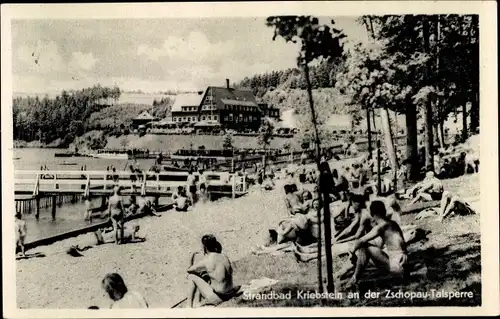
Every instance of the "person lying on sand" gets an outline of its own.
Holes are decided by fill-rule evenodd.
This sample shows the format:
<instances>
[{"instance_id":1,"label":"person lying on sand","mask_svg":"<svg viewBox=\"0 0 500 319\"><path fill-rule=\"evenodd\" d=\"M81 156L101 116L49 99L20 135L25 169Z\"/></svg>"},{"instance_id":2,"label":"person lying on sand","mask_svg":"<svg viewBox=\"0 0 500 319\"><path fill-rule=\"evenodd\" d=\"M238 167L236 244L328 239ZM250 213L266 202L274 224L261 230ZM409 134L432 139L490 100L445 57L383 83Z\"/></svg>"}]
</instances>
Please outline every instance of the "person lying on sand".
<instances>
[{"instance_id":1,"label":"person lying on sand","mask_svg":"<svg viewBox=\"0 0 500 319\"><path fill-rule=\"evenodd\" d=\"M124 236L122 241L121 239L121 243L129 243L144 242L145 238L138 236L138 232L140 229L140 225L134 225L126 224L124 228ZM97 230L94 234L97 240L97 245L116 242L116 240L113 236L112 229L105 228Z\"/></svg>"},{"instance_id":2,"label":"person lying on sand","mask_svg":"<svg viewBox=\"0 0 500 319\"><path fill-rule=\"evenodd\" d=\"M16 254L19 249L20 251L22 256L24 257L26 256L25 251L25 240L27 233L27 222L22 219L22 215L21 212L17 212L15 216L15 224L16 246Z\"/></svg>"},{"instance_id":3,"label":"person lying on sand","mask_svg":"<svg viewBox=\"0 0 500 319\"><path fill-rule=\"evenodd\" d=\"M139 214L144 213L149 215L153 215L157 217L160 217L161 215L157 213L150 200L145 197L145 195L141 195L141 196L138 201L137 206L137 213Z\"/></svg>"},{"instance_id":4,"label":"person lying on sand","mask_svg":"<svg viewBox=\"0 0 500 319\"><path fill-rule=\"evenodd\" d=\"M440 208L438 214L438 219L442 220L447 217L454 214L461 215L471 215L477 213L469 206L471 205L456 195L454 195L449 192L445 191L442 198Z\"/></svg>"},{"instance_id":5,"label":"person lying on sand","mask_svg":"<svg viewBox=\"0 0 500 319\"><path fill-rule=\"evenodd\" d=\"M373 201L369 207L373 228L366 235L355 241L350 251L351 258L345 268L340 271L337 277L341 280L349 274L354 271L353 275L346 285L346 289L356 285L363 271L368 263L371 262L377 267L389 272L393 275L404 278L407 261L407 246L400 226L395 222L387 218L385 204L381 201ZM370 241L381 238L383 244L382 248L370 244Z\"/></svg>"},{"instance_id":6,"label":"person lying on sand","mask_svg":"<svg viewBox=\"0 0 500 319\"><path fill-rule=\"evenodd\" d=\"M409 204L411 205L414 204L420 200L429 201L437 200L441 200L444 191L442 182L436 177L433 171L428 171L424 180L416 185L411 189L409 190L409 194L415 194L412 200Z\"/></svg>"},{"instance_id":7,"label":"person lying on sand","mask_svg":"<svg viewBox=\"0 0 500 319\"><path fill-rule=\"evenodd\" d=\"M194 254L191 260L193 264L187 269L189 285L187 301L187 307L192 309L195 300L205 299L205 305L217 305L232 298L240 288L233 286L233 271L231 263L227 256L223 254L221 245L213 235L204 235L201 240L203 248L203 257L194 263Z\"/></svg>"},{"instance_id":8,"label":"person lying on sand","mask_svg":"<svg viewBox=\"0 0 500 319\"><path fill-rule=\"evenodd\" d=\"M273 180L270 176L271 175L266 175L266 177L261 186L261 189L269 191L269 190L273 190L275 186L275 184Z\"/></svg>"},{"instance_id":9,"label":"person lying on sand","mask_svg":"<svg viewBox=\"0 0 500 319\"><path fill-rule=\"evenodd\" d=\"M141 294L135 291L129 291L125 284L123 279L119 274L115 273L109 273L102 279L101 285L112 301L112 304L110 305L110 309L126 309L145 308L149 308L148 302L146 300Z\"/></svg>"}]
</instances>

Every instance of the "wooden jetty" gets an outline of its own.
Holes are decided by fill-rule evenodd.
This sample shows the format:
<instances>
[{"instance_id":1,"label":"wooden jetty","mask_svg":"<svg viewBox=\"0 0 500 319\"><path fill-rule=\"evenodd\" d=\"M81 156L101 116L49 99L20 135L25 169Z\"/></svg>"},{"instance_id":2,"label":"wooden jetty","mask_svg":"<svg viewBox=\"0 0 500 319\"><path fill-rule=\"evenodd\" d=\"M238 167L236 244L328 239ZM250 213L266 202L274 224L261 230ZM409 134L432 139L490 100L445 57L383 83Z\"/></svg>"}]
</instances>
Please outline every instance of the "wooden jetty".
<instances>
[{"instance_id":1,"label":"wooden jetty","mask_svg":"<svg viewBox=\"0 0 500 319\"><path fill-rule=\"evenodd\" d=\"M28 214L34 210L38 219L41 207L52 207L52 218L55 219L58 203L80 200L82 196L102 197L104 202L106 197L111 195L115 186L121 187L121 194L154 197L156 204L160 197L170 196L177 190L178 186L186 186L188 174L187 172L158 172L144 171L141 175L134 172L88 171L71 170L65 171L48 171L16 170L14 173L15 195L25 195L20 198L16 198L16 210ZM223 172L206 171L204 175L206 179L207 191L210 197L213 195L239 197L247 194L247 181L245 176Z\"/></svg>"}]
</instances>

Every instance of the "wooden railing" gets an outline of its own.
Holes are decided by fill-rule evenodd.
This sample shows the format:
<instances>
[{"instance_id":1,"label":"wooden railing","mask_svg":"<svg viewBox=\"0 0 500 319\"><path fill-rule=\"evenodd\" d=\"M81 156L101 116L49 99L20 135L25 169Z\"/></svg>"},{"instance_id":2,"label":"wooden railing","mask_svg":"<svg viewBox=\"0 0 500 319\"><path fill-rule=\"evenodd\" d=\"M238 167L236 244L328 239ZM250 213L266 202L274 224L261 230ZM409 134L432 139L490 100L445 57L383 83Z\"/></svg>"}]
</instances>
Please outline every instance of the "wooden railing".
<instances>
[{"instance_id":1,"label":"wooden railing","mask_svg":"<svg viewBox=\"0 0 500 319\"><path fill-rule=\"evenodd\" d=\"M154 190L154 194L162 194L167 195L172 193L179 186L186 186L188 172L159 172L145 171L140 174L124 171L117 172L105 171L52 171L44 170L40 171L32 170L14 170L15 188L16 192L25 192L30 191L35 197L41 192L53 193L72 192L85 194L87 195L97 189L110 191L115 186L119 186L125 189L136 189L140 190L140 194L146 195L149 190ZM214 186L231 186L234 197L237 192L246 192L247 189L245 177L241 177L236 174L232 174L225 172L215 172L207 171L202 174L206 177L207 183L207 187ZM135 176L135 181L130 177Z\"/></svg>"}]
</instances>

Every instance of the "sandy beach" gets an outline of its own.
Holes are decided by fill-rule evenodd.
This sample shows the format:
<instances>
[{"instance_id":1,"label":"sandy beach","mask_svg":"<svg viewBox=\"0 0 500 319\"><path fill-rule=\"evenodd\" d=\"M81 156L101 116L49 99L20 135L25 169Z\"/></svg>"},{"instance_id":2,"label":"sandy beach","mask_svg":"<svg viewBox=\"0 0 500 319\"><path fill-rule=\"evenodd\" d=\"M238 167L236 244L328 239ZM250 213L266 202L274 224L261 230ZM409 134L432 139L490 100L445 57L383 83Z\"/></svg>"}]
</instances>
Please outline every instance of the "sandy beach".
<instances>
[{"instance_id":1,"label":"sandy beach","mask_svg":"<svg viewBox=\"0 0 500 319\"><path fill-rule=\"evenodd\" d=\"M208 232L216 235L230 259L234 261L251 253L252 246L262 243L267 233L267 229L274 226L278 220L286 214L281 186L270 192L263 192L255 186L248 195L235 200L227 199L199 205L187 213L167 211L160 217L148 217L135 221L141 226L140 235L146 237L146 242L119 246L112 244L97 246L83 252L84 257L72 257L64 252L72 245L86 246L95 244L94 234L87 234L28 251L28 253L43 252L47 257L17 261L17 304L19 308L86 308L93 304L107 309L110 300L101 288L100 282L106 273L117 272L121 274L129 288L141 292L152 307L168 308L186 296L186 270L191 253L201 249L200 237ZM239 284L237 274L235 280Z\"/></svg>"}]
</instances>

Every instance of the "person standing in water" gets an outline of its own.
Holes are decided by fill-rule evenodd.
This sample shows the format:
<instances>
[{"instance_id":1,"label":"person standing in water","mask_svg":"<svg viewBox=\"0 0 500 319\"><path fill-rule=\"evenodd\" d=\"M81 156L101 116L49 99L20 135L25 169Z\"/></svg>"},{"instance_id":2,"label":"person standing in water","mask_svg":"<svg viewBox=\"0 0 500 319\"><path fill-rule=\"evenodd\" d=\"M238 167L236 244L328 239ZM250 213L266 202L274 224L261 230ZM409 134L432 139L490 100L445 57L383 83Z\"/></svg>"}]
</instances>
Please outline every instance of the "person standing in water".
<instances>
[{"instance_id":1,"label":"person standing in water","mask_svg":"<svg viewBox=\"0 0 500 319\"><path fill-rule=\"evenodd\" d=\"M113 191L113 195L109 199L108 203L108 207L109 216L112 222L113 228L114 233L115 231L115 238L116 244L121 244L121 238L123 238L124 214L125 211L122 198L120 194L120 186L115 186Z\"/></svg>"}]
</instances>

